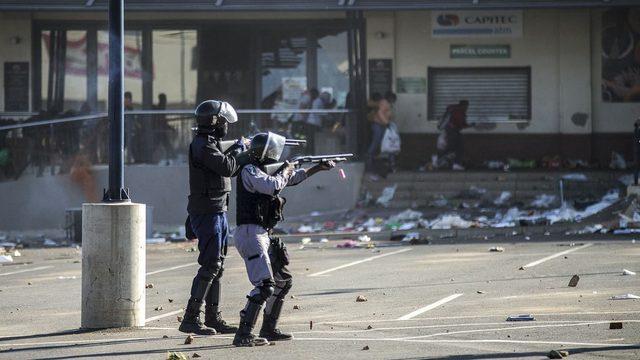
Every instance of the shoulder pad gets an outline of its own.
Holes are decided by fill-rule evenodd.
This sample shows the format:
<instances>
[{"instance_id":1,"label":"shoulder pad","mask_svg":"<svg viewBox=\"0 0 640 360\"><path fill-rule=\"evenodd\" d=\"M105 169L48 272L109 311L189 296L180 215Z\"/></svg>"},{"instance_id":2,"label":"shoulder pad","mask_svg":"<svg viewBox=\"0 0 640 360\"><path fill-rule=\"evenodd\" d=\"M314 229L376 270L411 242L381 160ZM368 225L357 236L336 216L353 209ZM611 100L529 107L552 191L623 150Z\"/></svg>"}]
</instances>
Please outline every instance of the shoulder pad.
<instances>
[{"instance_id":1,"label":"shoulder pad","mask_svg":"<svg viewBox=\"0 0 640 360\"><path fill-rule=\"evenodd\" d=\"M250 175L255 176L257 175L257 170L255 166L256 165L250 164L246 166L245 165L245 169Z\"/></svg>"}]
</instances>

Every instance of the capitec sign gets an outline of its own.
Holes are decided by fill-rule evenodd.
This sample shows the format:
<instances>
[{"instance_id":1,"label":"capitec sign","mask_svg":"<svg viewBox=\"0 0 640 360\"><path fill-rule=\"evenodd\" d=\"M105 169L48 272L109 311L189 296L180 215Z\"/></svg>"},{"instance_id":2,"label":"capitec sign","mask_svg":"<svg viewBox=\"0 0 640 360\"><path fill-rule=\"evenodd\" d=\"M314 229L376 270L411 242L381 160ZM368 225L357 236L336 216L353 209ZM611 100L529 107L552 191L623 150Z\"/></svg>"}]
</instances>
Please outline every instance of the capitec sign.
<instances>
[{"instance_id":1,"label":"capitec sign","mask_svg":"<svg viewBox=\"0 0 640 360\"><path fill-rule=\"evenodd\" d=\"M432 11L431 25L433 37L522 37L523 19L522 11Z\"/></svg>"}]
</instances>

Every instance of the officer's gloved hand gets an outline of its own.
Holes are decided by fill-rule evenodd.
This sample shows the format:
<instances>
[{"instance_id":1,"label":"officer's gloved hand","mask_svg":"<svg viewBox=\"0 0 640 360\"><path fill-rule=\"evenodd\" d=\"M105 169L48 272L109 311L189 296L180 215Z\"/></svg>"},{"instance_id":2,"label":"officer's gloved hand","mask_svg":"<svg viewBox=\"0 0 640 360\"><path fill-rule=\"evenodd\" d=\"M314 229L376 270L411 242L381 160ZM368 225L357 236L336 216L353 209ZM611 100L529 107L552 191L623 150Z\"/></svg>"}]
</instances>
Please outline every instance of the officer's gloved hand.
<instances>
[{"instance_id":1,"label":"officer's gloved hand","mask_svg":"<svg viewBox=\"0 0 640 360\"><path fill-rule=\"evenodd\" d=\"M290 178L295 170L295 168L294 164L287 162L286 161L286 166L282 172L282 173L285 178Z\"/></svg>"},{"instance_id":2,"label":"officer's gloved hand","mask_svg":"<svg viewBox=\"0 0 640 360\"><path fill-rule=\"evenodd\" d=\"M319 170L325 171L333 169L336 165L334 161L322 161L316 166L320 169Z\"/></svg>"}]
</instances>

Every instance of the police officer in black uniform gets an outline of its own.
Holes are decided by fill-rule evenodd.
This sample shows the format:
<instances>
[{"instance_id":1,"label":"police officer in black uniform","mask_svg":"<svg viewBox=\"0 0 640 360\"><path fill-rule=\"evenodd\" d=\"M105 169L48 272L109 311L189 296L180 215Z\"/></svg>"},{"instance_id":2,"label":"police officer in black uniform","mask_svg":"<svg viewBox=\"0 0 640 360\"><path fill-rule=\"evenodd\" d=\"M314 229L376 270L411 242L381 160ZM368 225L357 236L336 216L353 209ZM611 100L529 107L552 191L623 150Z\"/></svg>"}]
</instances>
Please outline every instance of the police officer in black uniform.
<instances>
[{"instance_id":1,"label":"police officer in black uniform","mask_svg":"<svg viewBox=\"0 0 640 360\"><path fill-rule=\"evenodd\" d=\"M179 330L183 332L204 335L213 335L217 333L235 333L237 328L227 325L221 317L218 307L220 299L220 279L223 273L224 258L227 251L228 226L226 213L231 189L230 177L235 176L241 167L248 163L247 153L226 154L221 150L220 141L227 133L229 123L237 122L237 114L231 105L226 102L214 100L207 100L198 105L195 111L197 126L194 137L189 149L189 177L190 193L188 203L189 218L186 225L190 226L198 240L199 255L198 260L200 267L193 281L189 300ZM203 302L206 303L204 325L200 318Z\"/></svg>"}]
</instances>

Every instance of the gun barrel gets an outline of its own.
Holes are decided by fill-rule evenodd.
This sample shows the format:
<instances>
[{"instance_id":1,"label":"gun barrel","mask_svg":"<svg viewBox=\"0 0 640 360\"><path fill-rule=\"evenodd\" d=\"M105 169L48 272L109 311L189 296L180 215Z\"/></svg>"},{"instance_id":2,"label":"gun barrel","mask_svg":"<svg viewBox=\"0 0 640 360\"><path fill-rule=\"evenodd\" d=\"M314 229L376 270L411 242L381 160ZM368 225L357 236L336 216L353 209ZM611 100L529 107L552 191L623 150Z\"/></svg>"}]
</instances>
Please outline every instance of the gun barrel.
<instances>
[{"instance_id":1,"label":"gun barrel","mask_svg":"<svg viewBox=\"0 0 640 360\"><path fill-rule=\"evenodd\" d=\"M321 155L317 155L301 156L296 158L295 160L300 161L312 161L325 160L344 159L349 158L355 156L351 153L344 153L346 154L341 154Z\"/></svg>"},{"instance_id":2,"label":"gun barrel","mask_svg":"<svg viewBox=\"0 0 640 360\"><path fill-rule=\"evenodd\" d=\"M306 145L307 141L306 140L290 139L286 139L285 142L285 146L297 146Z\"/></svg>"}]
</instances>

